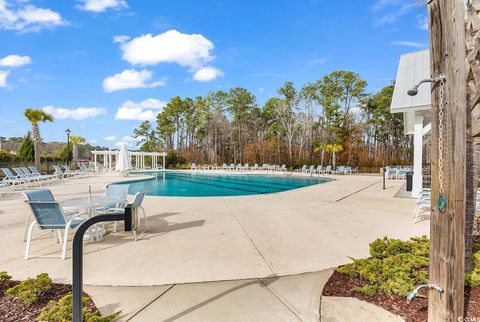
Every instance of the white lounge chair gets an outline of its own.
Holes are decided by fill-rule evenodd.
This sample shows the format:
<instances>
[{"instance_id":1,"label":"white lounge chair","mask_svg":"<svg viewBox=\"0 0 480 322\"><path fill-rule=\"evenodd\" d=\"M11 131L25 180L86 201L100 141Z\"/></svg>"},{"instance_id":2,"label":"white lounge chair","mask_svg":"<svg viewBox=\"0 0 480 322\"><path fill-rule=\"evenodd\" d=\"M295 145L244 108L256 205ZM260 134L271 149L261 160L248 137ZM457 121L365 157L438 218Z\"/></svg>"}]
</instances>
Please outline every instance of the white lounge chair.
<instances>
[{"instance_id":1,"label":"white lounge chair","mask_svg":"<svg viewBox=\"0 0 480 322\"><path fill-rule=\"evenodd\" d=\"M30 181L21 178L13 174L10 169L6 168L1 168L0 170L3 172L5 176L2 181L4 183L16 186L23 185L28 186L28 182Z\"/></svg>"},{"instance_id":2,"label":"white lounge chair","mask_svg":"<svg viewBox=\"0 0 480 322\"><path fill-rule=\"evenodd\" d=\"M191 170L197 170L197 167L195 163L192 163L191 166Z\"/></svg>"},{"instance_id":3,"label":"white lounge chair","mask_svg":"<svg viewBox=\"0 0 480 322\"><path fill-rule=\"evenodd\" d=\"M3 198L3 194L8 195L10 191L11 187L11 185L7 183L0 183L0 198Z\"/></svg>"},{"instance_id":4,"label":"white lounge chair","mask_svg":"<svg viewBox=\"0 0 480 322\"><path fill-rule=\"evenodd\" d=\"M16 174L18 178L22 179L31 184L42 184L42 181L44 180L41 180L32 176L30 176L24 173L22 169L18 168L12 168L13 170Z\"/></svg>"},{"instance_id":5,"label":"white lounge chair","mask_svg":"<svg viewBox=\"0 0 480 322\"><path fill-rule=\"evenodd\" d=\"M39 181L39 182L47 184L52 181L53 181L54 176L46 175L37 175L33 173L26 167L20 167L20 168L24 173L27 177L32 178L38 179Z\"/></svg>"},{"instance_id":6,"label":"white lounge chair","mask_svg":"<svg viewBox=\"0 0 480 322\"><path fill-rule=\"evenodd\" d=\"M73 176L79 176L86 175L86 173L84 171L80 170L72 170L66 165L63 166L64 170L64 173Z\"/></svg>"},{"instance_id":7,"label":"white lounge chair","mask_svg":"<svg viewBox=\"0 0 480 322\"><path fill-rule=\"evenodd\" d=\"M297 169L293 172L298 172L303 173L307 171L307 166L305 165L303 165L301 169Z\"/></svg>"},{"instance_id":8,"label":"white lounge chair","mask_svg":"<svg viewBox=\"0 0 480 322\"><path fill-rule=\"evenodd\" d=\"M335 174L344 174L345 168L344 166L340 166L335 170L332 172Z\"/></svg>"},{"instance_id":9,"label":"white lounge chair","mask_svg":"<svg viewBox=\"0 0 480 322\"><path fill-rule=\"evenodd\" d=\"M67 178L65 177L70 177L73 175L68 174L63 172L59 166L53 166L54 170L54 175L55 175L60 179Z\"/></svg>"}]
</instances>

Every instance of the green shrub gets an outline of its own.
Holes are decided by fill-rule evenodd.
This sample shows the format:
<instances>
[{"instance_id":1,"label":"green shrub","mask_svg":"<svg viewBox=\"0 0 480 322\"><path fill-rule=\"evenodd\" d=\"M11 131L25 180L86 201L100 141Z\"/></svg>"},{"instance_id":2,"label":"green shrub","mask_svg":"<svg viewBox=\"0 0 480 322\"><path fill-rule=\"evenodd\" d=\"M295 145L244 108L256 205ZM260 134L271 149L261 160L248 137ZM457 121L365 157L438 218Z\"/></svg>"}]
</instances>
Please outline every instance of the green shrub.
<instances>
[{"instance_id":1,"label":"green shrub","mask_svg":"<svg viewBox=\"0 0 480 322\"><path fill-rule=\"evenodd\" d=\"M370 244L370 252L371 258L363 259L352 259L353 263L341 267L337 269L338 272L346 274L352 277L359 277L367 281L365 286L353 289L370 296L380 293L393 294L405 296L419 284L428 283L429 239L425 236L413 238L409 241L403 241L396 239L385 238L376 240Z\"/></svg>"},{"instance_id":2,"label":"green shrub","mask_svg":"<svg viewBox=\"0 0 480 322\"><path fill-rule=\"evenodd\" d=\"M63 322L72 321L72 295L68 294L57 301L50 301L48 305L44 308L42 310L40 314L37 318L37 321L46 322ZM85 322L109 322L115 319L121 312L117 312L112 314L108 316L102 317L97 309L92 313L86 308L90 299L86 296L82 297L83 309L83 314Z\"/></svg>"},{"instance_id":3,"label":"green shrub","mask_svg":"<svg viewBox=\"0 0 480 322\"><path fill-rule=\"evenodd\" d=\"M465 285L473 287L478 286L480 286L480 270L476 270L469 273L468 272L465 276Z\"/></svg>"},{"instance_id":4,"label":"green shrub","mask_svg":"<svg viewBox=\"0 0 480 322\"><path fill-rule=\"evenodd\" d=\"M10 153L4 150L0 150L0 162L4 162L7 163L16 161L18 159L16 155Z\"/></svg>"},{"instance_id":5,"label":"green shrub","mask_svg":"<svg viewBox=\"0 0 480 322\"><path fill-rule=\"evenodd\" d=\"M30 278L13 287L8 289L6 292L7 295L15 297L22 301L25 305L30 305L36 302L40 296L47 292L51 288L52 284L52 280L47 273L41 273L35 278Z\"/></svg>"},{"instance_id":6,"label":"green shrub","mask_svg":"<svg viewBox=\"0 0 480 322\"><path fill-rule=\"evenodd\" d=\"M361 278L367 282L363 287L357 287L352 289L370 296L381 293L405 296L419 285L428 283L429 253L429 239L425 236L412 238L408 241L404 241L385 237L374 241L370 245L370 258L362 259L352 259L353 263L338 268L337 271L355 278ZM474 286L480 286L480 244L473 244L473 271L465 276L465 285Z\"/></svg>"},{"instance_id":7,"label":"green shrub","mask_svg":"<svg viewBox=\"0 0 480 322\"><path fill-rule=\"evenodd\" d=\"M30 161L34 161L35 157L34 148L34 142L31 137L31 133L29 132L28 132L23 139L23 140L19 149L18 155L21 160L26 162Z\"/></svg>"},{"instance_id":8,"label":"green shrub","mask_svg":"<svg viewBox=\"0 0 480 322\"><path fill-rule=\"evenodd\" d=\"M11 280L12 277L6 272L5 271L1 271L0 274L0 283L2 283L2 284L7 282Z\"/></svg>"},{"instance_id":9,"label":"green shrub","mask_svg":"<svg viewBox=\"0 0 480 322\"><path fill-rule=\"evenodd\" d=\"M465 279L465 285L472 286L480 286L480 243L477 243L473 245L473 271L470 273L466 274Z\"/></svg>"}]
</instances>

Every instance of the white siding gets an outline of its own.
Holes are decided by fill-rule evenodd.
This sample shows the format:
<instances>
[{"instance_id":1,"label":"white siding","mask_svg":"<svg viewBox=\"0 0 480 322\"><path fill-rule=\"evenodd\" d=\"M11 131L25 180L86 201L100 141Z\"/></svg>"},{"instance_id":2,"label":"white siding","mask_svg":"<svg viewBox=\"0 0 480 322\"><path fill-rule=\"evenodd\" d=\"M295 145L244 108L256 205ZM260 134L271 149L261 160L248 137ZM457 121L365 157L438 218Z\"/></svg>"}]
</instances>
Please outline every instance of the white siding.
<instances>
[{"instance_id":1,"label":"white siding","mask_svg":"<svg viewBox=\"0 0 480 322\"><path fill-rule=\"evenodd\" d=\"M401 55L391 107L391 112L406 112L430 109L431 105L431 84L427 83L421 84L417 95L412 97L407 94L407 91L415 85L421 80L430 78L430 61L429 50L420 51Z\"/></svg>"}]
</instances>

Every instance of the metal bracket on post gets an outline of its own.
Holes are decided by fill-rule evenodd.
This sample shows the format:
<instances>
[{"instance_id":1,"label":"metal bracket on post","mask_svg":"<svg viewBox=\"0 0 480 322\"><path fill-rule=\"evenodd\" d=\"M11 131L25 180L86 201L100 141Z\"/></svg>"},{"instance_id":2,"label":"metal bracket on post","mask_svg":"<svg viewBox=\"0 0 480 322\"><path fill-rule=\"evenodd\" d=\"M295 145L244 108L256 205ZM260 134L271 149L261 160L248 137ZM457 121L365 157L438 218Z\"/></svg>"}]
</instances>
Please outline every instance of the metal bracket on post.
<instances>
[{"instance_id":1,"label":"metal bracket on post","mask_svg":"<svg viewBox=\"0 0 480 322\"><path fill-rule=\"evenodd\" d=\"M74 236L72 249L73 251L73 256L72 263L73 261L72 292L73 297L72 314L73 322L83 322L83 310L82 306L83 284L83 239L85 232L93 225L102 222L124 221L125 217L125 213L116 213L112 214L99 215L88 219L79 226Z\"/></svg>"}]
</instances>

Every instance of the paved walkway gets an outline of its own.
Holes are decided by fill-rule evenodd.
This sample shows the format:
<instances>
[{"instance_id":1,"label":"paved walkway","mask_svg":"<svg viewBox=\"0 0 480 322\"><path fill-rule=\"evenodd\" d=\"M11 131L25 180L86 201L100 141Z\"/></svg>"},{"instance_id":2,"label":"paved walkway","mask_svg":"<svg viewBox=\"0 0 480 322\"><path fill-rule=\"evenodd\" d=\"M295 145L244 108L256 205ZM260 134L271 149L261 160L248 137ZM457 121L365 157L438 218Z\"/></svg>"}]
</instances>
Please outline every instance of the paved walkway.
<instances>
[{"instance_id":1,"label":"paved walkway","mask_svg":"<svg viewBox=\"0 0 480 322\"><path fill-rule=\"evenodd\" d=\"M224 301L232 301L224 316L235 313L235 303L244 303L240 307L253 307L245 316L264 311L266 315L276 312L288 318L276 321L295 321L302 313L288 301L283 302L267 285L279 285L285 276L321 271L349 262L349 256L364 257L368 255L368 243L378 237L389 236L403 239L428 233L429 222L414 224L411 218L415 200L394 197L402 182L388 181L386 190L382 190L381 177L354 175L350 176L334 176L335 181L282 193L254 196L199 198L147 196L145 206L149 218L150 230L135 243L130 234L122 232L110 234L100 243L86 243L84 260L85 284L97 287L91 294L98 299L102 309L116 306L114 301L101 302L102 288L106 297L145 295L138 303L132 300L117 302L124 309L130 305L129 314L152 301L151 297L157 299L134 317L138 321L145 321L161 311L163 319L197 317L211 321L220 307L228 307ZM67 254L67 260L39 258L23 260L23 232L27 210L20 193L0 200L0 267L19 280L47 271L56 281L69 283L71 278L71 249ZM110 174L89 178L71 179L50 187L58 201L86 195L89 184L97 194L104 194L106 184L123 179ZM43 254L58 254L60 247L48 233L37 233L31 251ZM294 284L284 294L292 293ZM264 302L265 311L259 309ZM265 283L270 279L274 280L272 284Z\"/></svg>"},{"instance_id":2,"label":"paved walkway","mask_svg":"<svg viewBox=\"0 0 480 322\"><path fill-rule=\"evenodd\" d=\"M309 273L277 278L255 279L201 283L143 287L124 287L88 286L85 290L92 295L95 302L106 315L122 309L120 320L125 321L145 322L170 321L249 321L279 322L284 321L319 321L320 315L320 298L324 286L332 273L331 269L316 273Z\"/></svg>"}]
</instances>

